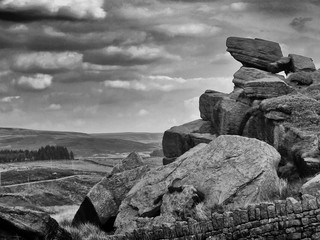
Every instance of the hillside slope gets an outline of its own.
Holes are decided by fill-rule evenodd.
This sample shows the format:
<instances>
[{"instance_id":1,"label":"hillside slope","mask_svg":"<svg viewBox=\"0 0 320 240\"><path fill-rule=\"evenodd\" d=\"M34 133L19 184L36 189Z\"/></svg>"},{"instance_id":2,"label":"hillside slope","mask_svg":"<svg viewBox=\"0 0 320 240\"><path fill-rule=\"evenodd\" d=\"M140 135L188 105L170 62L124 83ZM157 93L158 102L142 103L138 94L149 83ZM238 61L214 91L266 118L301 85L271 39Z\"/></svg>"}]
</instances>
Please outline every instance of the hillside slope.
<instances>
[{"instance_id":1,"label":"hillside slope","mask_svg":"<svg viewBox=\"0 0 320 240\"><path fill-rule=\"evenodd\" d=\"M0 149L26 149L33 150L46 145L59 145L66 146L68 149L73 151L77 157L87 157L96 154L105 154L124 153L133 151L142 152L148 152L160 146L161 142L162 134L156 133L135 133L103 134L90 134L75 132L42 131L38 130L11 128L0 128Z\"/></svg>"}]
</instances>

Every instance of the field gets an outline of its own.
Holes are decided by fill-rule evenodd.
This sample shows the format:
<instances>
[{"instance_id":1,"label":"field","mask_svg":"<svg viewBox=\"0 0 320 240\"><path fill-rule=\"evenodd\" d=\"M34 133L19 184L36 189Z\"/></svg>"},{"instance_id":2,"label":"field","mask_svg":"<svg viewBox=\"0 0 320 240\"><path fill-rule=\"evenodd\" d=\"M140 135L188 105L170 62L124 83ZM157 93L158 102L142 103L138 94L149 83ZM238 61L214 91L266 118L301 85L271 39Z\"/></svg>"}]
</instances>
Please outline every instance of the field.
<instances>
[{"instance_id":1,"label":"field","mask_svg":"<svg viewBox=\"0 0 320 240\"><path fill-rule=\"evenodd\" d=\"M121 158L100 159L80 160L39 161L27 162L23 162L4 164L0 164L0 204L4 204L12 206L22 206L47 212L58 221L65 220L71 220L88 191L106 175L111 171L112 167L120 162ZM161 158L147 158L143 161L151 167L162 166Z\"/></svg>"}]
</instances>

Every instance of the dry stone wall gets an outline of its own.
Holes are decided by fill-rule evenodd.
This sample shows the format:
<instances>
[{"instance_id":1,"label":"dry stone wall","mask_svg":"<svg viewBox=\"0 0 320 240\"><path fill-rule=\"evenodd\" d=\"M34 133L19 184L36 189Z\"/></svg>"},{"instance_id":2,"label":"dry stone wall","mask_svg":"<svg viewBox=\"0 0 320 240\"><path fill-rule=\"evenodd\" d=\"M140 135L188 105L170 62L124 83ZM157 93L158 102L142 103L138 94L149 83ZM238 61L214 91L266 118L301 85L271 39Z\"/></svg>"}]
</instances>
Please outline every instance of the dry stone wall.
<instances>
[{"instance_id":1,"label":"dry stone wall","mask_svg":"<svg viewBox=\"0 0 320 240\"><path fill-rule=\"evenodd\" d=\"M296 239L313 240L320 239L320 198L310 197L304 197L300 202L290 197L286 200L279 200L272 203L262 203L255 205L250 205L245 209L241 209L225 212L220 214L215 212L211 216L211 220L196 222L177 222L173 227L155 227L152 229L138 229L131 233L126 233L126 235L118 235L110 236L110 240L165 240L169 239L180 240L200 240L204 239L221 240L250 239L265 239L269 240Z\"/></svg>"}]
</instances>

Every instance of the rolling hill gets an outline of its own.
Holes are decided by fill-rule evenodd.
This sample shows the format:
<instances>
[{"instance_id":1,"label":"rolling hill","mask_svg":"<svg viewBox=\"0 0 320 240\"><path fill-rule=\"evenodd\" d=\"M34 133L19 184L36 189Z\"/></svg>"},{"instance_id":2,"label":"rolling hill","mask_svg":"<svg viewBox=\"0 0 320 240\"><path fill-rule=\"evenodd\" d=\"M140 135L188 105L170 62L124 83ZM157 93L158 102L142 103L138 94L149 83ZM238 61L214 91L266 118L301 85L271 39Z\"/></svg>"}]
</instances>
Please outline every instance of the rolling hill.
<instances>
[{"instance_id":1,"label":"rolling hill","mask_svg":"<svg viewBox=\"0 0 320 240\"><path fill-rule=\"evenodd\" d=\"M34 150L46 145L59 145L64 146L73 151L76 157L88 157L97 154L106 154L125 153L134 151L141 152L149 152L161 146L162 133L113 133L93 134L89 134L77 132L67 132L51 131L35 130L15 128L0 128L0 149L25 149Z\"/></svg>"}]
</instances>

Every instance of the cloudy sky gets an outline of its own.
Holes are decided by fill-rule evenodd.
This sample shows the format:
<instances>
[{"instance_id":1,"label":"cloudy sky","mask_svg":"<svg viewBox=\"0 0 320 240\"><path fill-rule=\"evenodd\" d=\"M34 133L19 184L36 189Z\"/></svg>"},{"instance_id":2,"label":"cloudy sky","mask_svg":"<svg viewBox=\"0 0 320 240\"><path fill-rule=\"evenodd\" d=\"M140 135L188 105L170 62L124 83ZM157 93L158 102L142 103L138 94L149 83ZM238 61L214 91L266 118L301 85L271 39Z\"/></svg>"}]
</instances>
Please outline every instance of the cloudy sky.
<instances>
[{"instance_id":1,"label":"cloudy sky","mask_svg":"<svg viewBox=\"0 0 320 240\"><path fill-rule=\"evenodd\" d=\"M284 55L295 53L312 57L318 68L320 64L320 2L315 0L149 0L0 0L0 126L39 129L90 132L112 132L135 131L161 132L174 125L178 125L199 118L198 98L207 88L227 92L232 90L232 75L241 66L226 51L225 41L228 36L255 37L280 42Z\"/></svg>"}]
</instances>

